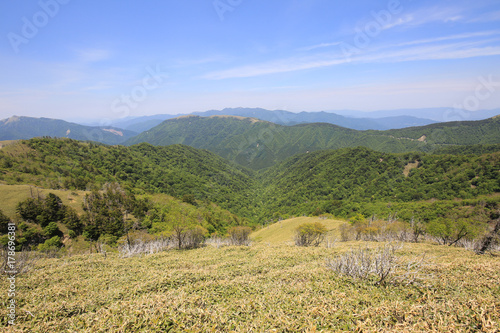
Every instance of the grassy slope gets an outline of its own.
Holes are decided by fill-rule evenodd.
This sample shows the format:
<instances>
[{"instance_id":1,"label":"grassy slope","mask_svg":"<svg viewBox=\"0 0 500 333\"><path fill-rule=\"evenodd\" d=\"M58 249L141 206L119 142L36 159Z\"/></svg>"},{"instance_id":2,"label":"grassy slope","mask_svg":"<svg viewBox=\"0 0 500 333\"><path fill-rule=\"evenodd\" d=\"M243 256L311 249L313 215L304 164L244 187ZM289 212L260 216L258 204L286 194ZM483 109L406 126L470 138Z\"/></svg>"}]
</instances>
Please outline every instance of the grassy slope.
<instances>
[{"instance_id":1,"label":"grassy slope","mask_svg":"<svg viewBox=\"0 0 500 333\"><path fill-rule=\"evenodd\" d=\"M63 204L67 205L77 210L78 213L82 213L82 202L83 198L87 192L83 191L54 190L44 189L27 185L4 185L0 184L0 201L1 205L0 208L5 214L11 218L15 218L15 210L18 203L27 199L31 196L30 188L32 188L34 194L38 193L43 196L53 193L61 198Z\"/></svg>"},{"instance_id":2,"label":"grassy slope","mask_svg":"<svg viewBox=\"0 0 500 333\"><path fill-rule=\"evenodd\" d=\"M405 244L402 254L410 256L427 252L433 263L425 272L435 276L426 282L433 287L394 286L382 287L337 276L325 268L325 260L362 244L350 242L339 244L333 248L301 248L283 245L267 246L263 244L247 247L209 247L187 251L170 251L143 257L120 259L116 254L77 256L39 261L35 270L16 279L17 327L5 330L11 332L166 332L251 332L290 331L294 332L371 331L397 332L410 331L429 332L433 331L454 332L478 331L493 332L500 330L500 290L498 284L500 277L500 257L476 256L463 249L425 244ZM6 327L6 293L0 306L0 327ZM0 290L8 290L8 281L4 277L0 281Z\"/></svg>"},{"instance_id":3,"label":"grassy slope","mask_svg":"<svg viewBox=\"0 0 500 333\"><path fill-rule=\"evenodd\" d=\"M346 222L340 220L324 219L317 217L299 217L285 220L270 225L251 234L251 239L258 242L277 244L288 242L293 242L293 237L294 237L296 228L301 224L319 222L326 226L328 232L328 236L332 236L335 237L339 235L338 230L339 226Z\"/></svg>"}]
</instances>

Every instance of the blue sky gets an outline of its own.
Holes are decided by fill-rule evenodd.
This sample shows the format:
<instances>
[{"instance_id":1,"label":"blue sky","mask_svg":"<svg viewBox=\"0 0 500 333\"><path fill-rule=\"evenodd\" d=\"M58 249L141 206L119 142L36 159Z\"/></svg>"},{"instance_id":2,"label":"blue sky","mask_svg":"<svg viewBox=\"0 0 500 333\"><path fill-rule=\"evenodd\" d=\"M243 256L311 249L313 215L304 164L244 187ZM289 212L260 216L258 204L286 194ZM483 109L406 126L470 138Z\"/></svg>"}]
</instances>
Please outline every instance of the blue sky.
<instances>
[{"instance_id":1,"label":"blue sky","mask_svg":"<svg viewBox=\"0 0 500 333\"><path fill-rule=\"evenodd\" d=\"M287 0L175 0L126 1L110 0L0 1L0 118L19 115L68 119L107 119L164 113L173 114L231 107L257 107L298 111L342 110L349 109L369 111L387 109L464 106L470 110L500 108L500 4L499 0L450 1L405 0L377 1Z\"/></svg>"}]
</instances>

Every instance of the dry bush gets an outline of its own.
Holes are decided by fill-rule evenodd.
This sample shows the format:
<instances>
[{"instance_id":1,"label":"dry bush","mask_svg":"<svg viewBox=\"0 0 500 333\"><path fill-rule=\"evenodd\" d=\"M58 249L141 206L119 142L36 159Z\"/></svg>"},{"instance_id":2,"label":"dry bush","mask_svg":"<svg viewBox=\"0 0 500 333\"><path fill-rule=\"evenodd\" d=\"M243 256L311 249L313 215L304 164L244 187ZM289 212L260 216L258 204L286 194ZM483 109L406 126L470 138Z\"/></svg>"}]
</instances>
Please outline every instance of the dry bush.
<instances>
[{"instance_id":1,"label":"dry bush","mask_svg":"<svg viewBox=\"0 0 500 333\"><path fill-rule=\"evenodd\" d=\"M474 247L474 251L478 254L483 254L489 251L491 252L495 251L495 252L500 250L500 219L497 219L494 228L486 235L479 241L477 243Z\"/></svg>"},{"instance_id":2,"label":"dry bush","mask_svg":"<svg viewBox=\"0 0 500 333\"><path fill-rule=\"evenodd\" d=\"M337 238L330 236L325 238L325 244L326 248L333 248L335 245L337 241Z\"/></svg>"},{"instance_id":3,"label":"dry bush","mask_svg":"<svg viewBox=\"0 0 500 333\"><path fill-rule=\"evenodd\" d=\"M218 236L214 236L205 240L205 244L211 246L218 248L231 245L231 243L230 239L226 238L223 238Z\"/></svg>"},{"instance_id":4,"label":"dry bush","mask_svg":"<svg viewBox=\"0 0 500 333\"><path fill-rule=\"evenodd\" d=\"M389 243L384 246L374 249L365 248L351 251L327 261L327 267L339 274L351 277L356 279L369 280L375 279L375 284L384 284L395 283L407 285L420 282L426 277L421 272L422 267L426 264L424 254L420 257L404 262L400 257L396 256L396 252L403 247L401 243L394 244Z\"/></svg>"},{"instance_id":5,"label":"dry bush","mask_svg":"<svg viewBox=\"0 0 500 333\"><path fill-rule=\"evenodd\" d=\"M159 238L161 239L149 240L145 241L141 239L135 239L129 243L127 242L119 246L118 249L121 257L131 257L140 255L145 254L152 254L160 252L170 248L174 246L172 241L168 238Z\"/></svg>"},{"instance_id":6,"label":"dry bush","mask_svg":"<svg viewBox=\"0 0 500 333\"><path fill-rule=\"evenodd\" d=\"M389 216L387 220L380 220L373 218L362 221L356 221L352 223L342 225L340 228L341 238L342 241L359 240L381 242L391 242L395 241L404 242L418 242L420 238L424 235L424 225L419 221L415 221L414 219L409 223L397 220L395 216Z\"/></svg>"},{"instance_id":7,"label":"dry bush","mask_svg":"<svg viewBox=\"0 0 500 333\"><path fill-rule=\"evenodd\" d=\"M343 223L339 228L340 233L341 241L344 242L350 241L354 239L354 229L352 225L348 223Z\"/></svg>"},{"instance_id":8,"label":"dry bush","mask_svg":"<svg viewBox=\"0 0 500 333\"><path fill-rule=\"evenodd\" d=\"M24 251L16 251L15 254L14 270L16 275L24 274L28 272L33 268L37 261L40 257L40 255L34 252L27 251L23 250ZM8 250L0 246L0 274L8 274L9 271L14 271L8 265Z\"/></svg>"},{"instance_id":9,"label":"dry bush","mask_svg":"<svg viewBox=\"0 0 500 333\"><path fill-rule=\"evenodd\" d=\"M236 227L233 227L228 230L228 235L230 244L232 245L236 245L240 246L242 245L246 246L250 245L250 241L249 236L252 230L250 227L240 226Z\"/></svg>"}]
</instances>

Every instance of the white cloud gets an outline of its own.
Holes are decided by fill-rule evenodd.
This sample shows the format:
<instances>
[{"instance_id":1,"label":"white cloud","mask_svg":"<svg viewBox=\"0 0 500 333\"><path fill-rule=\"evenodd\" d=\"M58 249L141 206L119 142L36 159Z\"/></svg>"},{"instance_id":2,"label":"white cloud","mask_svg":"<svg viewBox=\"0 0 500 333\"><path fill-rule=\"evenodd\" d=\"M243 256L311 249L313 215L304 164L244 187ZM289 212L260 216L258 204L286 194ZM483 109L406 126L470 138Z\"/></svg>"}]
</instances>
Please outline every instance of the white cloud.
<instances>
[{"instance_id":1,"label":"white cloud","mask_svg":"<svg viewBox=\"0 0 500 333\"><path fill-rule=\"evenodd\" d=\"M400 62L424 60L435 60L469 58L498 55L500 55L500 46L484 46L489 42L498 42L497 38L488 40L470 41L465 41L458 43L453 43L433 45L425 45L392 49L388 47L370 50L371 49L364 50L357 55L351 55L351 59L347 59L339 50L335 53L325 53L314 56L289 58L274 61L243 66L217 71L209 72L201 77L205 79L218 80L223 79L255 77L265 75L291 72L309 69L314 69L341 65L350 62L372 63L381 62L391 62L395 63Z\"/></svg>"}]
</instances>

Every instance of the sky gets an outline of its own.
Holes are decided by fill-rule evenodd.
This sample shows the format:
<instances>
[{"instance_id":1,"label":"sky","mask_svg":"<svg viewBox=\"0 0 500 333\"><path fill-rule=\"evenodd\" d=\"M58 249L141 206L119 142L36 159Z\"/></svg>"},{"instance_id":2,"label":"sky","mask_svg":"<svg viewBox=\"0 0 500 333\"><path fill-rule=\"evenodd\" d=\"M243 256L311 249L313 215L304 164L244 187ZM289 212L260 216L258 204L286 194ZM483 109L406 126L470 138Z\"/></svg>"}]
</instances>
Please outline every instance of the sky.
<instances>
[{"instance_id":1,"label":"sky","mask_svg":"<svg viewBox=\"0 0 500 333\"><path fill-rule=\"evenodd\" d=\"M438 107L462 108L471 111L500 107L500 2L496 0L436 0L344 1L322 0L151 0L147 1L117 0L24 0L0 2L0 120L14 115L68 119L116 119L146 115L186 113L231 107L257 107L292 111L375 110Z\"/></svg>"}]
</instances>

